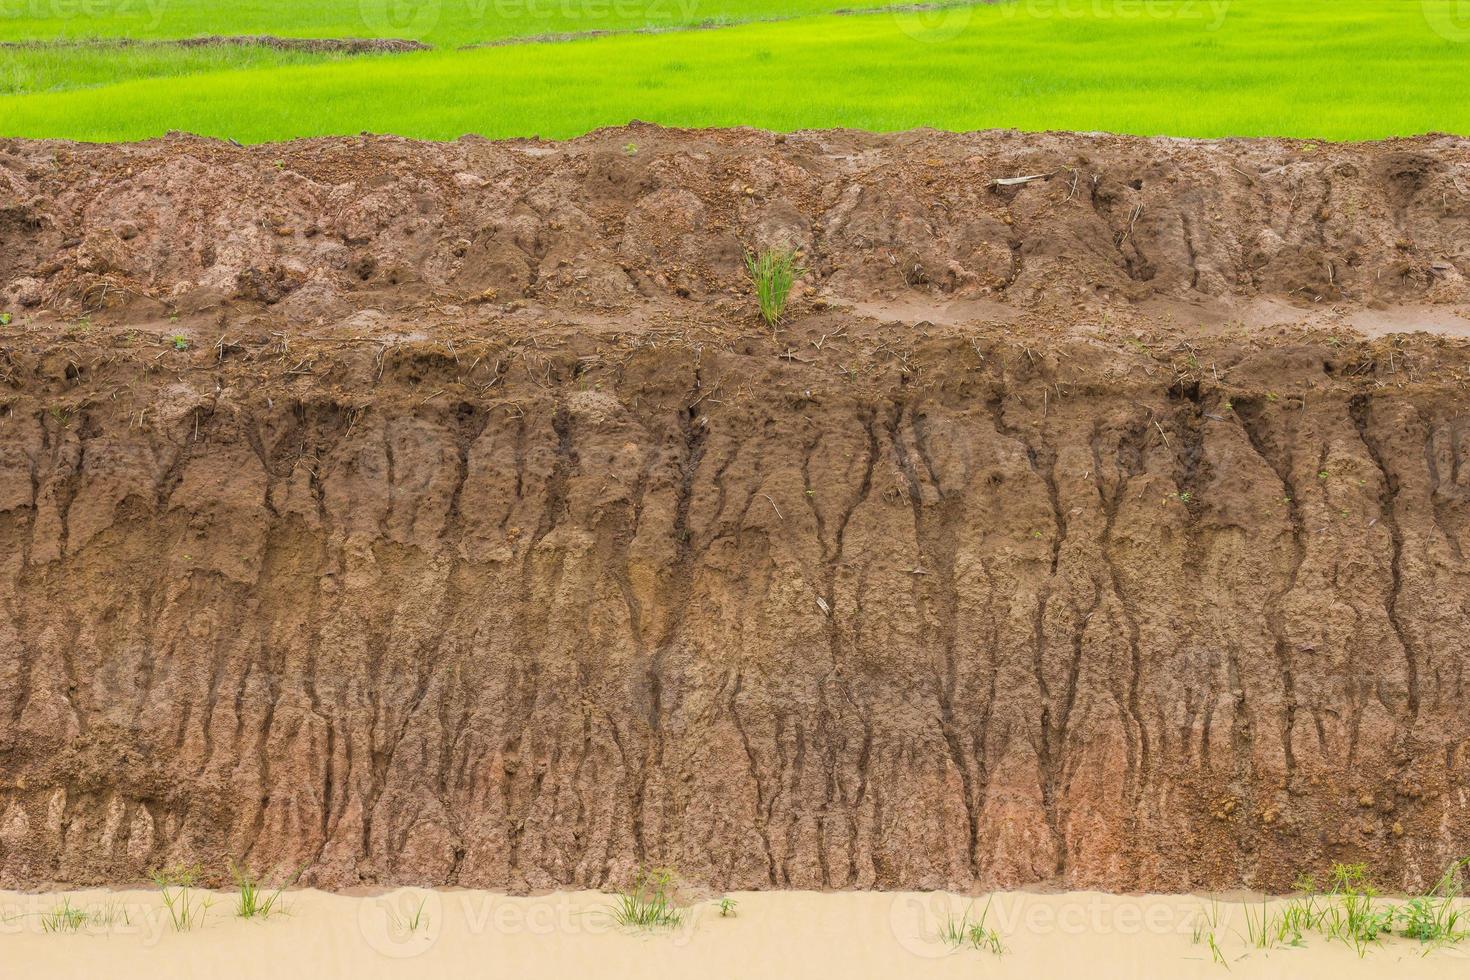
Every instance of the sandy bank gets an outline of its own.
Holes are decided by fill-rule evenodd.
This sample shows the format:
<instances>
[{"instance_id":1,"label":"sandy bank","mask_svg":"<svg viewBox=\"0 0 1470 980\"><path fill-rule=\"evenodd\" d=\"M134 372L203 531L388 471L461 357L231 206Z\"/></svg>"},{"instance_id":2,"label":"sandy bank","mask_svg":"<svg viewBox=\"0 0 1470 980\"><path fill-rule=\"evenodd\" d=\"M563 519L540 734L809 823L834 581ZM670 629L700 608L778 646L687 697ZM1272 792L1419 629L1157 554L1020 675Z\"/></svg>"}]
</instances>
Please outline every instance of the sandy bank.
<instances>
[{"instance_id":1,"label":"sandy bank","mask_svg":"<svg viewBox=\"0 0 1470 980\"><path fill-rule=\"evenodd\" d=\"M1210 917L1211 900L1195 896L1003 893L995 897L988 916L1007 948L1003 955L946 947L937 936L945 915L962 913L971 899L936 893L735 893L737 913L723 919L714 900L691 908L685 925L667 933L637 934L618 929L603 912L610 897L595 892L560 892L537 897L513 897L481 891L397 891L375 896L347 896L308 890L289 894L290 915L250 923L232 917L232 896L220 893L202 928L185 934L172 932L157 892L77 892L70 897L79 907L127 909L129 921L62 935L44 933L41 918L61 900L59 895L0 894L7 919L0 937L8 975L56 976L108 975L116 980L210 974L380 977L526 976L673 977L1035 977L1040 976L1139 977L1441 977L1464 966L1465 952L1450 947L1430 951L1410 940L1390 939L1361 957L1341 943L1311 936L1302 948L1261 951L1248 948L1245 905L1219 902L1214 930L1229 970L1213 961L1207 943L1193 941L1195 928ZM403 925L423 902L423 924L414 932Z\"/></svg>"}]
</instances>

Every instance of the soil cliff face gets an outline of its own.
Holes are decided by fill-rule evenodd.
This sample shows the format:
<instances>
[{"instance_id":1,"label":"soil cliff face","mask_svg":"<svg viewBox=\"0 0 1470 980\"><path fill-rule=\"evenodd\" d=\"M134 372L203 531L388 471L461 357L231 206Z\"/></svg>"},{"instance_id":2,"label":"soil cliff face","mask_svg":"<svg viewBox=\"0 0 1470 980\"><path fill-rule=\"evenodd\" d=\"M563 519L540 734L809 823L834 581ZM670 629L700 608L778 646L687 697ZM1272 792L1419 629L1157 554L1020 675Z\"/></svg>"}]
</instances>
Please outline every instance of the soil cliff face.
<instances>
[{"instance_id":1,"label":"soil cliff face","mask_svg":"<svg viewBox=\"0 0 1470 980\"><path fill-rule=\"evenodd\" d=\"M0 140L0 286L11 305L95 309L126 296L172 314L205 309L225 300L265 303L282 317L340 316L368 306L395 309L431 298L481 302L570 302L613 309L670 295L715 303L744 294L741 248L786 244L803 250L810 289L842 299L895 290L1026 303L1040 299L1277 296L1303 301L1465 301L1470 270L1470 139L1437 136L1352 146L1278 140L1196 141L1015 133L869 135L842 131L778 135L748 131L681 132L640 125L563 143L467 139L440 145L383 137L311 140L248 148L183 136L118 147Z\"/></svg>"},{"instance_id":2,"label":"soil cliff face","mask_svg":"<svg viewBox=\"0 0 1470 980\"><path fill-rule=\"evenodd\" d=\"M1271 297L1464 301L1465 150L1460 140L1313 150L1282 143L1193 144L1023 136L682 135L637 128L547 148L500 173L525 146L338 141L245 150L184 139L130 147L0 146L14 194L0 209L14 320L0 342L0 885L125 881L172 860L297 867L319 885L414 882L519 889L608 884L651 862L717 887L908 888L1048 884L1116 890L1287 885L1334 860L1370 860L1385 884L1418 885L1467 850L1470 481L1465 343L1424 334L1369 340L1320 328L1197 327L1097 295ZM737 298L739 243L784 236L813 258L805 296L776 336ZM971 162L980 151L1039 164L1015 173L973 164L974 184L917 184L860 234L830 210L926 172L925 152ZM731 160L798 185L826 140L830 187L785 201L781 229L747 217L761 197ZM1006 301L1004 317L873 319L854 303L989 297ZM1261 160L1313 156L1292 179L1338 202L1258 210ZM637 200L597 190L604 170L660 163L689 178ZM1154 153L1168 223L1126 181ZM1289 227L1299 235L1259 265L1243 247ZM299 209L264 227L240 219L290 199ZM1052 178L993 188L982 179L1042 171ZM969 278L994 244L998 283ZM1103 174L1074 176L1058 167L1081 153ZM1257 168L1231 190L1223 182L1242 160ZM911 238L919 263L886 257Z\"/></svg>"}]
</instances>

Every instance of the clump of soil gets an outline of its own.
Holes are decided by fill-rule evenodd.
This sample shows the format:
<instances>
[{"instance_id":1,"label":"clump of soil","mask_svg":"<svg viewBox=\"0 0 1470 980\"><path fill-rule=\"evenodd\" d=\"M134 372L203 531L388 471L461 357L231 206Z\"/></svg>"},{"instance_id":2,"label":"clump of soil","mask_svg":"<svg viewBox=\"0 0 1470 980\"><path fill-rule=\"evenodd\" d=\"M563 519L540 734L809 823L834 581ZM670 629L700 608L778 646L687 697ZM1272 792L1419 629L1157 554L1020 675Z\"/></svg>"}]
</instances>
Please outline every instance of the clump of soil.
<instances>
[{"instance_id":1,"label":"clump of soil","mask_svg":"<svg viewBox=\"0 0 1470 980\"><path fill-rule=\"evenodd\" d=\"M0 272L16 317L0 338L0 877L6 886L121 881L179 860L306 868L316 885L410 882L520 889L604 885L656 864L713 888L915 888L1050 884L1118 890L1274 887L1339 860L1369 860L1385 886L1432 881L1465 844L1467 575L1466 346L1447 335L1358 336L1333 316L1392 301L1463 304L1464 141L1442 137L1363 147L1015 134L680 133L639 126L564 144L335 139L247 149L182 136L134 146L0 143ZM813 271L779 332L759 321L739 268L745 244L797 246Z\"/></svg>"}]
</instances>

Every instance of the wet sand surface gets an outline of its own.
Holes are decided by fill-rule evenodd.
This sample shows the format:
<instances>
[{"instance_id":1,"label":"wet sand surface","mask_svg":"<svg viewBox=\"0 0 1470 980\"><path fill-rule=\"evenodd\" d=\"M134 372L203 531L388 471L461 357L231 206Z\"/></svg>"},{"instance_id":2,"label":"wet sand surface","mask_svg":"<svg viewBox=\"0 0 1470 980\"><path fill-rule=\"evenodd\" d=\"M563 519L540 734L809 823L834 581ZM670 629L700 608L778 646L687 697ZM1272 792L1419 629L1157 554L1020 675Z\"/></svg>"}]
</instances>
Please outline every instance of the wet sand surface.
<instances>
[{"instance_id":1,"label":"wet sand surface","mask_svg":"<svg viewBox=\"0 0 1470 980\"><path fill-rule=\"evenodd\" d=\"M157 891L142 890L0 895L5 920L0 937L0 977L106 976L120 980L181 976L532 977L1074 977L1441 977L1466 968L1466 952L1453 947L1432 948L1398 937L1388 937L1362 955L1340 942L1309 934L1302 947L1261 950L1249 946L1247 918L1262 906L1198 896L1002 893L991 898L986 924L996 929L1005 950L1002 956L971 948L949 949L938 936L948 915L979 914L987 900L938 893L816 892L732 893L734 915L721 917L718 895L686 907L684 923L670 930L638 934L618 927L605 912L613 897L593 892L562 892L526 898L488 892L402 889L378 895L342 895L304 889L286 894L287 914L248 922L234 917L234 894L208 893L214 901L199 929L175 933ZM59 934L44 930L45 916L65 899L113 921ZM1217 961L1198 931L1214 933L1224 965ZM408 923L421 908L417 930Z\"/></svg>"}]
</instances>

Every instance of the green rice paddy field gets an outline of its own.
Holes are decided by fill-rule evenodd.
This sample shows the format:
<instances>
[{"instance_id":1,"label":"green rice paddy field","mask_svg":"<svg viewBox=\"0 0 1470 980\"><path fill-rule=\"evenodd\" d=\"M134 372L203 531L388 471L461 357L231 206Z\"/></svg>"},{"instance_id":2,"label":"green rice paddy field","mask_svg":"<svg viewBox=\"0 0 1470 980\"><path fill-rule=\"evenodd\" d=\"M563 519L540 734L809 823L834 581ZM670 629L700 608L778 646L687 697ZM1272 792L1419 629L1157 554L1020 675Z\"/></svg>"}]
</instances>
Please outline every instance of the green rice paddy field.
<instances>
[{"instance_id":1,"label":"green rice paddy field","mask_svg":"<svg viewBox=\"0 0 1470 980\"><path fill-rule=\"evenodd\" d=\"M443 140L461 135L566 137L635 119L682 126L749 125L781 130L816 127L1076 129L1183 136L1264 135L1360 139L1438 131L1470 133L1470 3L1446 0L1021 0L929 10L838 11L879 0L273 0L0 0L0 41L15 42L0 49L0 135L108 140L139 139L176 129L252 142L368 130ZM215 34L265 34L301 38L392 37L423 41L433 50L374 55L319 54L260 46L185 48L136 43ZM545 34L611 32L569 40Z\"/></svg>"}]
</instances>

